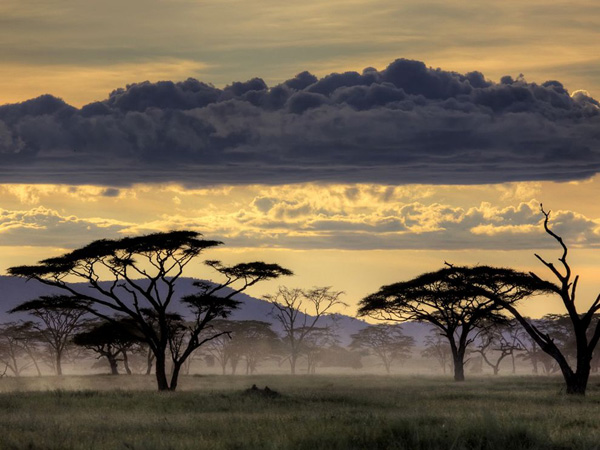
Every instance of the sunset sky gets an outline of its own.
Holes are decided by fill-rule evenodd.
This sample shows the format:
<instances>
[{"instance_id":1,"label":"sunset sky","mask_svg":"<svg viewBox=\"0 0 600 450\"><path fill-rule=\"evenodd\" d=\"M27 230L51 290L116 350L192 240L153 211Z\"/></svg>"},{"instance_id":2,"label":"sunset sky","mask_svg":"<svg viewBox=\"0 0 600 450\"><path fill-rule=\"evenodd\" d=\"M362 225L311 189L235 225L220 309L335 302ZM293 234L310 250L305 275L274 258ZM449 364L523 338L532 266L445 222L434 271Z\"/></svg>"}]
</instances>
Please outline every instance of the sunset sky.
<instances>
[{"instance_id":1,"label":"sunset sky","mask_svg":"<svg viewBox=\"0 0 600 450\"><path fill-rule=\"evenodd\" d=\"M3 0L0 11L0 273L12 265L29 264L99 239L174 229L193 229L227 245L205 256L233 263L258 259L281 264L297 273L293 278L257 286L249 293L259 296L273 291L280 282L296 287L330 285L345 292L351 315L358 301L381 286L440 268L445 263L506 265L547 275L532 253L554 260L560 255L554 242L542 231L540 202L551 211L552 224L570 246L573 269L582 276L580 302L589 304L600 288L600 105L599 6L597 1L488 1L308 0L294 4L271 0L137 0L123 1L57 0L53 1ZM535 316L561 311L555 299L535 300L526 311ZM187 275L208 276L196 263Z\"/></svg>"}]
</instances>

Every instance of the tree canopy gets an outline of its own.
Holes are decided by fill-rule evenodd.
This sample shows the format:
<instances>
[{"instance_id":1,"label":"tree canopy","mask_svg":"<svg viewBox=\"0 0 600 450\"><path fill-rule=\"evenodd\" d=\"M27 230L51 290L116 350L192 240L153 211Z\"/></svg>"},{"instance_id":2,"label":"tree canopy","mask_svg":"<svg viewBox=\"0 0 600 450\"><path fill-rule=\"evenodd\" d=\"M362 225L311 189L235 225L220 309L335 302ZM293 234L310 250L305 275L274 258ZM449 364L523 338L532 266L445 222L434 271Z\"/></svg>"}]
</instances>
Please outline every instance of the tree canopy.
<instances>
[{"instance_id":1,"label":"tree canopy","mask_svg":"<svg viewBox=\"0 0 600 450\"><path fill-rule=\"evenodd\" d=\"M501 321L507 320L501 311L502 307L480 287L482 283L495 294L497 298L503 298L506 303L513 303L527 296L547 290L543 282L531 275L506 268L494 268L487 266L477 266L473 267L449 265L437 271L423 274L411 280L384 286L378 291L361 300L358 315L369 316L377 319L402 322L409 321L427 322L437 327L448 340L452 351L456 381L464 381L464 364L467 347L473 342L470 333L484 320Z\"/></svg>"},{"instance_id":2,"label":"tree canopy","mask_svg":"<svg viewBox=\"0 0 600 450\"><path fill-rule=\"evenodd\" d=\"M87 304L86 309L93 314L108 321L115 320L106 310L129 317L156 357L156 376L159 390L174 390L177 385L178 375L182 365L191 353L210 338L199 339L200 332L216 317L226 317L237 306L236 294L261 281L291 275L291 271L276 264L270 264L258 261L227 266L216 260L209 260L204 263L214 274L207 277L210 281L197 281L198 293L187 297L183 301L189 308L195 320L186 322L174 320L169 309L176 298L176 284L188 264L206 250L222 245L220 241L203 239L200 233L189 231L172 231L112 240L99 240L60 256L43 260L36 265L11 267L8 271L10 275L32 279L63 289ZM167 376L166 358L167 352L170 356L171 370L170 381ZM85 280L88 288L69 283L74 280ZM211 280L215 273L221 280Z\"/></svg>"}]
</instances>

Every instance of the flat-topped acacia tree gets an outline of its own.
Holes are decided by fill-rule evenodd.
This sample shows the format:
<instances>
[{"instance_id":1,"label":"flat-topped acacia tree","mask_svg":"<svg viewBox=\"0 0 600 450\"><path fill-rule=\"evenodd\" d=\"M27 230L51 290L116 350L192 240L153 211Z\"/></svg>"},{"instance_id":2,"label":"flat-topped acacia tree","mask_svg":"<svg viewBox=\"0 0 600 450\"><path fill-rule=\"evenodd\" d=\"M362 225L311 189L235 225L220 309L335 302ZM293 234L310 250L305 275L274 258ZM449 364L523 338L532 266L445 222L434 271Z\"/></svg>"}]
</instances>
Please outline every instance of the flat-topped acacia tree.
<instances>
[{"instance_id":1,"label":"flat-topped acacia tree","mask_svg":"<svg viewBox=\"0 0 600 450\"><path fill-rule=\"evenodd\" d=\"M163 391L176 389L181 368L187 358L204 343L219 336L222 332L200 338L200 333L210 327L210 322L217 317L225 318L239 305L234 296L261 281L292 274L292 272L276 264L253 262L226 266L215 260L206 261L206 265L221 277L222 281L210 282L198 281L193 284L200 290L196 294L187 296L181 301L191 310L192 320L181 321L175 326L173 322L173 312L169 310L175 300L176 284L188 264L206 250L219 246L223 242L203 239L199 233L191 231L171 231L114 240L98 240L61 256L40 261L37 265L12 267L8 271L9 275L38 280L44 284L60 288L81 300L89 312L108 321L116 320L108 311L128 317L155 356L155 367L158 389ZM87 287L73 284L68 281L82 281L87 283ZM167 357L171 359L170 378L167 374Z\"/></svg>"},{"instance_id":2,"label":"flat-topped acacia tree","mask_svg":"<svg viewBox=\"0 0 600 450\"><path fill-rule=\"evenodd\" d=\"M416 321L432 324L448 341L452 354L455 381L464 381L464 366L468 346L473 342L475 330L485 321L504 322L506 318L501 311L503 307L496 300L502 297L504 304L511 304L525 297L544 291L548 286L529 275L506 269L481 267L475 268L450 265L435 272L423 274L411 280L384 286L378 291L361 300L358 315L371 317L376 319L399 322ZM473 278L479 277L479 271L483 271L490 277L488 286L495 294L494 299L484 294L488 294L472 288ZM503 280L510 276L514 283L504 284Z\"/></svg>"},{"instance_id":3,"label":"flat-topped acacia tree","mask_svg":"<svg viewBox=\"0 0 600 450\"><path fill-rule=\"evenodd\" d=\"M87 301L67 295L44 296L25 302L10 310L9 313L26 312L38 319L39 323L34 322L32 326L38 333L39 340L47 345L53 358L54 367L58 376L62 376L62 360L65 355L74 335L84 326L85 316L90 305Z\"/></svg>"}]
</instances>

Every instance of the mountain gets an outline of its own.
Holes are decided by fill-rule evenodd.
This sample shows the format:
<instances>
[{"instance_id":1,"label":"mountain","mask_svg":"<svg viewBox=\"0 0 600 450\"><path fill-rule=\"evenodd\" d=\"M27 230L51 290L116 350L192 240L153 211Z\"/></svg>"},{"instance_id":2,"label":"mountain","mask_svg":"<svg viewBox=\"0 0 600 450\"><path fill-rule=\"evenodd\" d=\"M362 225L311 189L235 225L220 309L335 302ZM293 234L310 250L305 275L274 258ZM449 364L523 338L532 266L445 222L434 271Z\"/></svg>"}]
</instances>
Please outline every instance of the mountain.
<instances>
[{"instance_id":1,"label":"mountain","mask_svg":"<svg viewBox=\"0 0 600 450\"><path fill-rule=\"evenodd\" d=\"M28 281L17 277L0 276L0 322L6 322L32 318L25 313L10 314L7 312L20 304L43 295L64 294L63 290L45 285L35 280ZM241 293L234 298L242 303L238 309L233 311L230 317L233 320L258 320L272 323L275 331L282 333L282 328L271 316L272 305L266 301ZM341 345L348 345L351 340L351 335L370 325L366 322L347 315L335 314L322 318L317 326L334 326L339 335ZM178 300L183 297L197 292L197 288L193 286L193 282L198 280L191 278L181 278L177 281L175 298L170 309L171 312L178 313L185 317L191 314L186 306ZM421 345L429 331L430 327L424 324L411 322L403 325L404 333L415 338L417 345ZM87 283L72 283L73 287L82 290L88 289ZM109 283L102 283L107 287Z\"/></svg>"}]
</instances>

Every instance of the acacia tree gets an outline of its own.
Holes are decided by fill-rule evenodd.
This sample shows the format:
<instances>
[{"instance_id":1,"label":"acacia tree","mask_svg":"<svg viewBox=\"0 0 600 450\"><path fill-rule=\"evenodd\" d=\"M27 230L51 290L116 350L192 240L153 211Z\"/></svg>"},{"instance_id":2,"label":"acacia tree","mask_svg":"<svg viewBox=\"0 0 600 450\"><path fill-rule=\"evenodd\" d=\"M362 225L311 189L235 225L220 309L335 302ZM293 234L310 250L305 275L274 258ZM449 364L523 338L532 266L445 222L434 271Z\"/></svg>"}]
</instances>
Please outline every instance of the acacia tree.
<instances>
[{"instance_id":1,"label":"acacia tree","mask_svg":"<svg viewBox=\"0 0 600 450\"><path fill-rule=\"evenodd\" d=\"M254 374L261 360L263 360L273 355L280 343L277 335L271 328L271 324L263 321L249 320L237 321L237 325L232 334L231 344L233 353L238 357L244 360L246 365L245 370L246 374Z\"/></svg>"},{"instance_id":2,"label":"acacia tree","mask_svg":"<svg viewBox=\"0 0 600 450\"><path fill-rule=\"evenodd\" d=\"M87 314L90 302L75 296L57 295L43 296L23 303L9 311L9 313L26 312L38 319L41 323L33 323L33 327L39 332L38 336L49 348L53 357L53 365L58 376L62 375L62 362L66 349L71 343L72 337L84 325L83 318Z\"/></svg>"},{"instance_id":3,"label":"acacia tree","mask_svg":"<svg viewBox=\"0 0 600 450\"><path fill-rule=\"evenodd\" d=\"M238 327L238 322L218 319L211 323L210 328L201 333L201 337L208 337L218 334L218 336L208 341L204 348L205 355L210 355L215 363L221 367L222 375L226 375L228 365L231 367L232 375L235 373L240 357L237 353L233 344L233 339Z\"/></svg>"},{"instance_id":4,"label":"acacia tree","mask_svg":"<svg viewBox=\"0 0 600 450\"><path fill-rule=\"evenodd\" d=\"M507 321L505 322L494 322L482 325L478 334L479 340L480 341L473 353L478 353L485 364L492 368L494 375L498 375L502 361L506 358L514 355L514 352L522 349L511 332L518 325Z\"/></svg>"},{"instance_id":5,"label":"acacia tree","mask_svg":"<svg viewBox=\"0 0 600 450\"><path fill-rule=\"evenodd\" d=\"M271 314L282 327L285 333L284 339L289 349L289 360L291 373L295 375L297 361L301 354L306 338L317 329L318 322L325 316L329 314L331 310L337 306L347 306L340 298L343 293L342 291L332 291L330 287L319 287L308 290L296 289L290 289L281 285L275 294L265 296L264 299L272 303L273 309Z\"/></svg>"},{"instance_id":6,"label":"acacia tree","mask_svg":"<svg viewBox=\"0 0 600 450\"><path fill-rule=\"evenodd\" d=\"M301 353L306 357L307 363L307 374L315 374L318 365L323 362L323 358L326 357L327 350L335 346L339 343L337 333L330 327L314 327L306 336L301 347Z\"/></svg>"},{"instance_id":7,"label":"acacia tree","mask_svg":"<svg viewBox=\"0 0 600 450\"><path fill-rule=\"evenodd\" d=\"M102 321L91 324L87 330L76 334L73 338L73 343L91 350L99 355L98 358L105 358L109 364L112 375L118 375L118 360L126 361L127 356L127 352L140 338L130 329L131 325L128 320L119 320L115 322Z\"/></svg>"},{"instance_id":8,"label":"acacia tree","mask_svg":"<svg viewBox=\"0 0 600 450\"><path fill-rule=\"evenodd\" d=\"M187 358L200 346L216 336L199 339L200 332L215 318L224 317L239 304L233 298L236 294L261 281L293 273L277 265L260 262L243 263L227 267L216 260L206 261L206 265L224 278L221 282L195 282L198 293L181 299L190 310L194 320L174 326L174 321L170 319L170 309L176 299L176 285L187 265L204 251L222 244L218 241L202 239L200 233L189 231L172 231L114 240L99 240L61 256L40 261L37 265L12 267L8 271L10 275L33 279L48 285L58 287L87 302L85 310L108 321L114 321L108 311L129 317L137 330L151 349L155 360L155 370L158 389L162 391L176 389L181 368ZM67 283L67 279L80 279L87 283L87 287ZM171 361L171 376L167 375L167 357Z\"/></svg>"},{"instance_id":9,"label":"acacia tree","mask_svg":"<svg viewBox=\"0 0 600 450\"><path fill-rule=\"evenodd\" d=\"M438 362L443 373L446 375L447 367L451 367L452 355L450 347L447 340L434 329L434 330L425 337L425 346L420 355L425 358L433 358Z\"/></svg>"},{"instance_id":10,"label":"acacia tree","mask_svg":"<svg viewBox=\"0 0 600 450\"><path fill-rule=\"evenodd\" d=\"M35 363L34 359L30 357L29 360L23 358L30 355L27 348L25 339L30 331L29 322L21 323L11 322L0 325L0 363L10 370L15 377L19 377L21 374Z\"/></svg>"},{"instance_id":11,"label":"acacia tree","mask_svg":"<svg viewBox=\"0 0 600 450\"><path fill-rule=\"evenodd\" d=\"M380 324L369 326L352 335L352 342L350 347L356 349L365 349L379 358L384 366L386 373L390 374L391 364L395 361L409 358L411 349L414 345L414 338L404 335L400 325Z\"/></svg>"},{"instance_id":12,"label":"acacia tree","mask_svg":"<svg viewBox=\"0 0 600 450\"><path fill-rule=\"evenodd\" d=\"M366 297L360 302L359 315L372 317L376 319L399 322L416 321L429 323L438 328L450 345L454 367L454 381L464 381L464 365L468 347L473 341L473 332L483 320L506 320L498 311L503 308L495 301L470 288L469 279L472 275L471 268L453 266L449 266L434 272L426 273L411 280L381 287L379 291ZM533 293L531 289L511 286L507 290L499 287L498 294L502 295L506 302L513 302Z\"/></svg>"}]
</instances>

